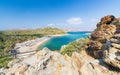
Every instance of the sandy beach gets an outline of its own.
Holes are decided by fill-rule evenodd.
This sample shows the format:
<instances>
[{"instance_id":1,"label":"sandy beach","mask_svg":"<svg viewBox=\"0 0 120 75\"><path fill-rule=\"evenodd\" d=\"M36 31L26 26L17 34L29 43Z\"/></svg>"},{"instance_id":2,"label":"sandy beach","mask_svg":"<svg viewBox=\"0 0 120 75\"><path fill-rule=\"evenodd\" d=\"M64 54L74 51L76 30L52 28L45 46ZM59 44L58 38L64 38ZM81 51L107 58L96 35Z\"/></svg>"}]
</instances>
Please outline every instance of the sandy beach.
<instances>
[{"instance_id":1,"label":"sandy beach","mask_svg":"<svg viewBox=\"0 0 120 75\"><path fill-rule=\"evenodd\" d=\"M21 53L22 52L36 51L40 45L52 38L58 36L62 36L67 35L69 34L60 34L58 35L48 35L41 38L33 39L35 40L30 40L20 43L16 44L15 49L16 50Z\"/></svg>"},{"instance_id":2,"label":"sandy beach","mask_svg":"<svg viewBox=\"0 0 120 75\"><path fill-rule=\"evenodd\" d=\"M33 51L37 50L40 45L50 39L52 37L41 37L43 38L38 38L33 40L25 41L26 42L16 44L15 49L16 50L21 53L22 52L26 52Z\"/></svg>"}]
</instances>

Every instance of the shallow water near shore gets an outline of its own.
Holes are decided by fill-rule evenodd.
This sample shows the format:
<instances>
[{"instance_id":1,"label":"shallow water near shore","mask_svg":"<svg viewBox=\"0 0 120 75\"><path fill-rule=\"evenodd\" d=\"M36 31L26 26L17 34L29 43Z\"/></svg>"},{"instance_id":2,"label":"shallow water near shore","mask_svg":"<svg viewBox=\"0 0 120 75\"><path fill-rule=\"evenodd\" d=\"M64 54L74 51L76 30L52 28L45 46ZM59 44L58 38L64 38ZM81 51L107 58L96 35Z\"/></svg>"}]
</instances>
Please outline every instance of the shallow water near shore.
<instances>
[{"instance_id":1,"label":"shallow water near shore","mask_svg":"<svg viewBox=\"0 0 120 75\"><path fill-rule=\"evenodd\" d=\"M53 37L49 40L39 46L39 50L41 50L45 47L49 48L51 50L60 50L63 45L66 45L71 42L81 38L87 38L90 34L90 32L68 32L68 35L57 36Z\"/></svg>"}]
</instances>

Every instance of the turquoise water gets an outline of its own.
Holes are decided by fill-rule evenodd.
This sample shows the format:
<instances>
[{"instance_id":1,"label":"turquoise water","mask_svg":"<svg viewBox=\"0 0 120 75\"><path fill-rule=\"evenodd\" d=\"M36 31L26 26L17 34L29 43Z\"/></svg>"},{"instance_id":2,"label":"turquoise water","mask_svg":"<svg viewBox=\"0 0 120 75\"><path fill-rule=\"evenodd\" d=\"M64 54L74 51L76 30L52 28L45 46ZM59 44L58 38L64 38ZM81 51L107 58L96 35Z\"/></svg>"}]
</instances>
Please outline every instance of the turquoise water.
<instances>
[{"instance_id":1,"label":"turquoise water","mask_svg":"<svg viewBox=\"0 0 120 75\"><path fill-rule=\"evenodd\" d=\"M68 35L58 36L52 38L46 42L42 44L39 48L40 50L44 48L45 47L49 48L51 50L60 50L61 46L65 45L71 42L81 38L86 38L90 35L89 34L88 32L68 32Z\"/></svg>"}]
</instances>

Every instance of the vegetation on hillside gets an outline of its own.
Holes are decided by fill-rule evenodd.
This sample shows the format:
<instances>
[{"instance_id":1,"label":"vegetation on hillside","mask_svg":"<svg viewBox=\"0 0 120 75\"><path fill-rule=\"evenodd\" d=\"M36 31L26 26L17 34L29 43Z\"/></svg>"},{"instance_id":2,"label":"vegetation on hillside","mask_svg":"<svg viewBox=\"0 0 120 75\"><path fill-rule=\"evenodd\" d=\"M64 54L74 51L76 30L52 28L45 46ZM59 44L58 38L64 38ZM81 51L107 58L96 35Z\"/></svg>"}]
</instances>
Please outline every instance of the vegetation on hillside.
<instances>
[{"instance_id":1,"label":"vegetation on hillside","mask_svg":"<svg viewBox=\"0 0 120 75\"><path fill-rule=\"evenodd\" d=\"M67 33L62 30L57 28L44 28L42 29L38 29L34 31L36 31L40 34L47 35L54 35L61 34L65 34Z\"/></svg>"},{"instance_id":2,"label":"vegetation on hillside","mask_svg":"<svg viewBox=\"0 0 120 75\"><path fill-rule=\"evenodd\" d=\"M87 38L83 38L72 42L65 46L66 47L61 50L61 54L65 55L66 54L69 56L71 56L73 52L78 52L79 53L83 50L85 50L85 48L90 42L91 41Z\"/></svg>"},{"instance_id":3,"label":"vegetation on hillside","mask_svg":"<svg viewBox=\"0 0 120 75\"><path fill-rule=\"evenodd\" d=\"M12 34L17 35L24 35L22 36L27 35L55 35L59 34L63 34L67 33L62 30L57 28L52 28L48 27L46 28L42 28L30 30L24 30L20 31L22 30L10 31L9 32L7 31L6 30L5 34L14 35Z\"/></svg>"},{"instance_id":4,"label":"vegetation on hillside","mask_svg":"<svg viewBox=\"0 0 120 75\"><path fill-rule=\"evenodd\" d=\"M9 61L13 58L8 54L8 52L9 50L13 49L17 42L18 43L23 42L29 40L41 37L45 35L52 35L61 34L65 34L65 32L59 29L55 28L42 28L44 29L29 30L24 30L10 31L1 31L0 34L0 65L1 67L5 66L8 62Z\"/></svg>"}]
</instances>

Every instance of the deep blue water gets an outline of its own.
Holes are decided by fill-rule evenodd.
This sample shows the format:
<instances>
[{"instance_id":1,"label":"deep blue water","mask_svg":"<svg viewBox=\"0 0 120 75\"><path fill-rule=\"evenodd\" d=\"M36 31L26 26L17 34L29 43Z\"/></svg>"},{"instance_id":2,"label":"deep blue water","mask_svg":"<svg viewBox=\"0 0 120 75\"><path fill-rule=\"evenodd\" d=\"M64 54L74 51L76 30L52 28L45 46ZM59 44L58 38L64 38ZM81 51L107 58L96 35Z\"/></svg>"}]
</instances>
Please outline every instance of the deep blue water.
<instances>
[{"instance_id":1,"label":"deep blue water","mask_svg":"<svg viewBox=\"0 0 120 75\"><path fill-rule=\"evenodd\" d=\"M58 36L52 38L46 42L42 44L39 48L40 50L44 48L45 47L49 48L51 50L60 50L61 46L65 45L71 42L81 38L86 38L90 35L89 34L88 32L68 32L68 35Z\"/></svg>"}]
</instances>

